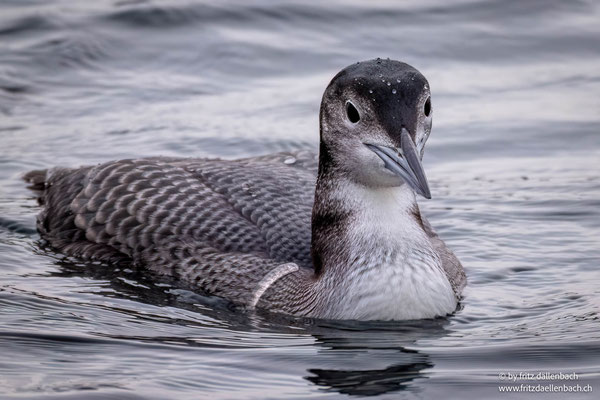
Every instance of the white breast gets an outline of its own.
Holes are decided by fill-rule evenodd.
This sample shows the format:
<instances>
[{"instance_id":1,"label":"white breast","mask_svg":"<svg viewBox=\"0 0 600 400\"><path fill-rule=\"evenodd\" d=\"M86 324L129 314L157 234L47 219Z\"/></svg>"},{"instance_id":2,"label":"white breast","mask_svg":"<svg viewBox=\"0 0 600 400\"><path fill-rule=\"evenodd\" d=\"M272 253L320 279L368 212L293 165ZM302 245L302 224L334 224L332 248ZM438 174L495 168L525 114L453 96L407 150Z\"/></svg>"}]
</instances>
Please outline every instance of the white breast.
<instances>
[{"instance_id":1,"label":"white breast","mask_svg":"<svg viewBox=\"0 0 600 400\"><path fill-rule=\"evenodd\" d=\"M427 236L410 210L414 207L415 198L413 192L405 186L381 189L376 191L355 186L347 187L345 195L347 199L355 199L354 204L357 218L349 229L347 240L353 244L349 264L343 270L344 282L338 282L335 288L329 288L331 297L329 318L372 320L397 320L431 318L453 312L457 305L457 299L442 267L440 258L434 250Z\"/></svg>"}]
</instances>

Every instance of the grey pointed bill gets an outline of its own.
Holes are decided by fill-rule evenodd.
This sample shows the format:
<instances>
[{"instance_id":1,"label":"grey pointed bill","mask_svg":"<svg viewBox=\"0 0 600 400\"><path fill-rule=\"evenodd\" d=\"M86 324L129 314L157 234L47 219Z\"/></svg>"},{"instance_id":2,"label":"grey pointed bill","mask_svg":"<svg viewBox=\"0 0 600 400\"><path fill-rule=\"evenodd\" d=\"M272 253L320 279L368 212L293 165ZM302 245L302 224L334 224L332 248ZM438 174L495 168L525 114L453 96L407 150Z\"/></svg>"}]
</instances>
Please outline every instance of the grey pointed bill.
<instances>
[{"instance_id":1,"label":"grey pointed bill","mask_svg":"<svg viewBox=\"0 0 600 400\"><path fill-rule=\"evenodd\" d=\"M418 151L407 130L402 127L401 138L401 145L400 149L386 146L371 144L366 144L366 146L381 158L384 162L387 169L404 179L407 184L417 193L428 199L432 199L427 179L424 172Z\"/></svg>"}]
</instances>

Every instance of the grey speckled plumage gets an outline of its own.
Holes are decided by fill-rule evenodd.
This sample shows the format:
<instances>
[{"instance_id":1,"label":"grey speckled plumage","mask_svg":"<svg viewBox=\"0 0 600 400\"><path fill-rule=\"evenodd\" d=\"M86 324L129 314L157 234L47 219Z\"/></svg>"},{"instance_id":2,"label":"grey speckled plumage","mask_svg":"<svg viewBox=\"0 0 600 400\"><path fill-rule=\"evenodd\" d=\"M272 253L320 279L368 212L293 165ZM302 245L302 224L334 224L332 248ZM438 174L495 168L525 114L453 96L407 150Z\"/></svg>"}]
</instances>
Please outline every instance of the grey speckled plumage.
<instances>
[{"instance_id":1,"label":"grey speckled plumage","mask_svg":"<svg viewBox=\"0 0 600 400\"><path fill-rule=\"evenodd\" d=\"M321 142L320 157L311 152L284 153L238 160L155 158L123 160L74 169L62 168L30 172L25 178L41 191L40 202L45 206L38 218L38 230L51 246L69 255L91 260L132 263L162 275L180 280L207 293L221 296L241 305L262 307L273 311L312 317L372 319L399 319L429 317L451 312L466 281L462 266L420 214L412 190L398 178L391 183L387 170L363 191L363 176L354 177L333 146L339 140L334 124L339 115L331 116L329 96L348 97L340 92L339 73L325 93L321 113ZM356 228L371 210L353 197L370 196L371 190L378 193L375 202L389 202L399 209L398 224L406 227L391 236L406 237L397 241L389 236L388 228L374 228L373 234L356 237ZM389 61L364 62L366 70L353 73L368 81L377 68L415 77L423 77L406 64ZM380 313L377 308L386 308L386 282L368 283L379 278L400 283L389 289L389 296L399 297L393 292L410 280L418 282L406 288L411 294L401 299L389 298L390 310ZM368 104L361 107L363 130L377 136L385 117L369 123ZM436 305L436 293L451 286L451 299ZM411 95L413 82L408 84L404 102L413 108L411 96L423 103L421 97ZM425 144L417 135L430 134L413 126L412 141ZM427 273L442 275L443 282L429 283ZM370 150L364 150L369 154L368 163L381 162ZM421 91L428 89L423 78L417 82ZM418 305L420 293L425 297L423 309ZM411 129L406 117L400 126ZM345 70L352 76L352 66Z\"/></svg>"}]
</instances>

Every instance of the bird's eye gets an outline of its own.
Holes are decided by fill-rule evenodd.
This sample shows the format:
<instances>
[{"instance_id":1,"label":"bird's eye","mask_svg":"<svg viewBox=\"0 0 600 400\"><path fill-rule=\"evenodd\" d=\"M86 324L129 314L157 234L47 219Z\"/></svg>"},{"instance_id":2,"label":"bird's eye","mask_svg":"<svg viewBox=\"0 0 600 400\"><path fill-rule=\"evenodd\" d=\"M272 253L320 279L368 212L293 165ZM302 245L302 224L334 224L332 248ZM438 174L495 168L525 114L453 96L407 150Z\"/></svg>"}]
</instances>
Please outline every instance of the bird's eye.
<instances>
[{"instance_id":1,"label":"bird's eye","mask_svg":"<svg viewBox=\"0 0 600 400\"><path fill-rule=\"evenodd\" d=\"M354 105L349 101L346 104L346 111L348 119L350 122L355 123L359 122L360 118L360 115L358 111Z\"/></svg>"},{"instance_id":2,"label":"bird's eye","mask_svg":"<svg viewBox=\"0 0 600 400\"><path fill-rule=\"evenodd\" d=\"M424 105L424 113L426 117L429 117L431 113L431 101L429 96Z\"/></svg>"}]
</instances>

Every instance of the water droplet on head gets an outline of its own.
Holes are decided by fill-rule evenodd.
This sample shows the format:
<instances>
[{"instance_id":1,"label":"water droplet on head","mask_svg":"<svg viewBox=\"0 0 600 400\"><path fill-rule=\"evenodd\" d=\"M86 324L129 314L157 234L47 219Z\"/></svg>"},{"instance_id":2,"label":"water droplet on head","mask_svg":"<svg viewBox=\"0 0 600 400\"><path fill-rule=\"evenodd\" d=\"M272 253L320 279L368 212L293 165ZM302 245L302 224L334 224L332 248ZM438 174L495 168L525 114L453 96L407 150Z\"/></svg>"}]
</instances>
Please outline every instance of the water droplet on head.
<instances>
[{"instance_id":1,"label":"water droplet on head","mask_svg":"<svg viewBox=\"0 0 600 400\"><path fill-rule=\"evenodd\" d=\"M384 76L383 75L381 72L379 75L380 78Z\"/></svg>"},{"instance_id":2,"label":"water droplet on head","mask_svg":"<svg viewBox=\"0 0 600 400\"><path fill-rule=\"evenodd\" d=\"M285 158L283 162L287 165L291 165L295 163L296 162L296 158L292 156Z\"/></svg>"},{"instance_id":3,"label":"water droplet on head","mask_svg":"<svg viewBox=\"0 0 600 400\"><path fill-rule=\"evenodd\" d=\"M391 82L387 82L387 86L391 86Z\"/></svg>"},{"instance_id":4,"label":"water droplet on head","mask_svg":"<svg viewBox=\"0 0 600 400\"><path fill-rule=\"evenodd\" d=\"M369 90L369 93L372 94L373 92L373 90Z\"/></svg>"},{"instance_id":5,"label":"water droplet on head","mask_svg":"<svg viewBox=\"0 0 600 400\"><path fill-rule=\"evenodd\" d=\"M394 88L393 90L392 88L392 94L396 94L397 92L398 91Z\"/></svg>"},{"instance_id":6,"label":"water droplet on head","mask_svg":"<svg viewBox=\"0 0 600 400\"><path fill-rule=\"evenodd\" d=\"M398 78L396 81L397 83L401 83L401 79Z\"/></svg>"}]
</instances>

